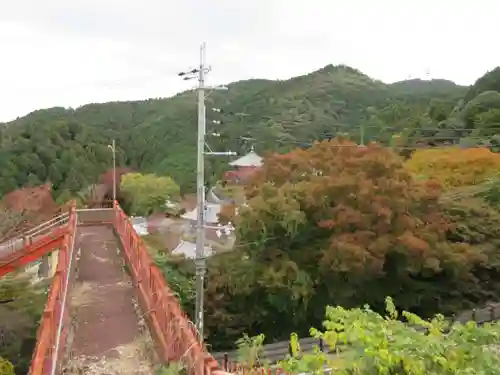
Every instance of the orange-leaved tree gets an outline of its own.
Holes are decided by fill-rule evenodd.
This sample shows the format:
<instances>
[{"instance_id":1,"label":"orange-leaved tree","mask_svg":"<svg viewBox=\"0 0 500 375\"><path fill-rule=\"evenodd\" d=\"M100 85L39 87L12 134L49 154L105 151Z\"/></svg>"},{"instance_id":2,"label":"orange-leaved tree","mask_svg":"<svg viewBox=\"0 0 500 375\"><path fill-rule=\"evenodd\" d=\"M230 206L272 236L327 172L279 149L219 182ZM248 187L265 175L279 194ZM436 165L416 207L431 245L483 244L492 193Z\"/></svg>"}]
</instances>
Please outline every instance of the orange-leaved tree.
<instances>
[{"instance_id":1,"label":"orange-leaved tree","mask_svg":"<svg viewBox=\"0 0 500 375\"><path fill-rule=\"evenodd\" d=\"M450 226L441 214L439 202L440 188L438 182L417 182L392 150L373 144L362 148L341 138L317 143L307 150L298 149L287 154L267 156L263 166L247 188L247 206L241 208L235 221L238 232L237 250L228 262L212 272L213 278L208 284L220 313L223 308L234 314L239 309L250 321L239 321L243 326L258 329L269 337L279 337L279 327L287 326L289 331L293 328L298 331L321 319L325 303L352 306L367 303L375 307L387 295L393 296L401 307L427 315L444 308L444 304L457 297L459 293L451 294L459 281L469 277L469 267L483 259L482 255L466 244L448 242L445 235ZM230 302L237 301L238 307Z\"/></svg>"},{"instance_id":2,"label":"orange-leaved tree","mask_svg":"<svg viewBox=\"0 0 500 375\"><path fill-rule=\"evenodd\" d=\"M435 181L419 182L405 169L401 159L390 150L374 144L364 147L342 140L332 140L318 143L308 150L297 150L285 155L274 155L268 158L265 165L248 188L249 207L242 209L238 222L240 237L251 241L264 234L268 238L290 241L300 238L309 230L314 232L312 239L321 240L319 265L327 270L358 272L364 275L383 275L386 270L388 255L397 254L406 258L403 269L414 273L428 268L438 272L443 263L460 254L467 254L467 246L449 245L445 240L445 233L449 228L441 213L439 204L440 186ZM267 253L266 247L261 247L262 252Z\"/></svg>"},{"instance_id":3,"label":"orange-leaved tree","mask_svg":"<svg viewBox=\"0 0 500 375\"><path fill-rule=\"evenodd\" d=\"M416 150L405 165L410 171L420 178L433 179L437 180L443 187L448 188L472 185L476 185L486 181L490 177L497 175L500 171L500 154L494 153L487 148L467 148L452 147L448 148Z\"/></svg>"}]
</instances>

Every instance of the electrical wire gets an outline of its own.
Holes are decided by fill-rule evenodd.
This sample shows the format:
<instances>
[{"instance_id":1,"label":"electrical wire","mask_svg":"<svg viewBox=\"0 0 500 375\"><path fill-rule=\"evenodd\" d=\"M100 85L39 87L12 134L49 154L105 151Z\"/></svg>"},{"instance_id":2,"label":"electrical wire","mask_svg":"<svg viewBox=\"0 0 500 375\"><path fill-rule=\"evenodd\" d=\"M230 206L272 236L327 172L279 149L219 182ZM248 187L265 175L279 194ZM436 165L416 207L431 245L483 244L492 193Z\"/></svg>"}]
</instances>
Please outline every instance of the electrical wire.
<instances>
[{"instance_id":1,"label":"electrical wire","mask_svg":"<svg viewBox=\"0 0 500 375\"><path fill-rule=\"evenodd\" d=\"M314 145L314 142L319 142L331 139L342 134L324 133L316 134L318 139L304 141L282 138L277 138L266 140L240 136L236 138L244 142L252 143L252 145L267 144L274 142L284 145L293 145L303 147L309 147ZM472 136L468 135L460 136L447 136L443 135L425 136L402 136L401 138L405 140L409 140L425 142L441 142L475 140L480 141L486 138L495 136L496 134L486 136ZM458 147L461 145L456 142L449 144L441 144L436 146L430 145L420 144L416 143L412 145L399 145L396 143L392 145L387 145L381 144L382 146L399 149L433 148L443 148ZM499 147L500 145L482 144L483 145L469 146L470 147L493 148ZM361 145L355 144L339 144L334 147L358 147ZM374 137L366 139L366 143L383 141ZM423 129L417 129L420 131L427 131ZM499 136L500 134L500 127L499 129Z\"/></svg>"},{"instance_id":2,"label":"electrical wire","mask_svg":"<svg viewBox=\"0 0 500 375\"><path fill-rule=\"evenodd\" d=\"M439 146L425 145L420 144L410 145L399 145L381 145L384 147L394 149L404 149L411 150L418 149L455 148L460 146L459 144L437 145ZM272 141L282 145L286 145L304 147L310 147L314 145L314 142L309 142L289 140L276 139ZM338 144L333 147L340 148L358 148L362 145L355 144ZM476 147L485 148L487 149L500 147L500 145L479 145L475 146L470 146L466 148ZM269 141L256 141L251 144L260 144L269 143ZM320 142L328 139L318 140L315 142ZM439 138L435 140L441 140Z\"/></svg>"},{"instance_id":3,"label":"electrical wire","mask_svg":"<svg viewBox=\"0 0 500 375\"><path fill-rule=\"evenodd\" d=\"M486 138L495 136L497 131L500 135L500 123L489 124L485 129L471 128L442 128L438 126L430 127L417 127L405 128L401 126L392 126L382 127L378 124L371 124L355 126L344 124L331 124L332 130L328 131L317 132L312 135L313 139L302 140L288 139L285 137L275 137L276 143L305 146L311 146L314 142L337 137L342 133L347 133L347 136L361 138L361 133L365 132L372 133L369 129L377 129L379 134L369 134L365 137L368 142L375 141L379 141L387 132L391 132L402 134L401 137L407 140L436 141L458 141L463 139L472 140L482 140ZM226 139L237 139L244 142L255 143L267 143L270 141L259 140L250 135L241 135L234 138L230 136L224 137L225 129L219 130L215 128L212 132L208 130L207 134L214 133L223 141ZM285 125L292 123L305 125L308 121L278 121L276 122L281 126L283 133L296 131L297 127L290 127ZM428 146L422 145L394 145L390 147L403 148L429 148ZM493 132L495 134L472 135L473 131ZM267 133L267 129L255 131L257 133ZM491 148L497 146L491 145L485 145L481 147ZM262 134L261 137L269 137L269 134ZM430 133L435 133L432 135L425 135ZM294 135L289 134L291 138ZM419 133L423 135L415 135Z\"/></svg>"}]
</instances>

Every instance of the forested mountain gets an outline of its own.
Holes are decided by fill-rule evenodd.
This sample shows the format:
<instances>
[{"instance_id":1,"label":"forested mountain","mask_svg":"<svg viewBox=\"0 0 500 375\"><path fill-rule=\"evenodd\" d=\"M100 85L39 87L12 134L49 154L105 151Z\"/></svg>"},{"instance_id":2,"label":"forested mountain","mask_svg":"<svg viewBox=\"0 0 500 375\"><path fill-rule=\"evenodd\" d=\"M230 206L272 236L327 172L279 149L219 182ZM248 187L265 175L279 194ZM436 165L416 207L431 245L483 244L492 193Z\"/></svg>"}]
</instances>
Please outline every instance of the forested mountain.
<instances>
[{"instance_id":1,"label":"forested mountain","mask_svg":"<svg viewBox=\"0 0 500 375\"><path fill-rule=\"evenodd\" d=\"M330 65L312 73L284 81L250 80L233 83L226 92L213 92L207 100L208 140L212 149L245 152L252 143L259 152L308 146L312 140L330 138L339 133L350 133L355 141L377 139L387 143L395 133L403 132L407 143L416 137L448 137L455 141L456 135L437 133L428 129L469 127L480 114L482 121L490 121L493 113L471 109L462 98L472 97L482 103L486 100L490 109L500 93L487 94L482 91L494 89L498 70L489 73L469 89L444 80L410 80L389 85L373 79L350 67ZM51 181L57 195L72 193L93 182L111 165L111 153L107 146L114 137L117 142L117 163L143 171L151 171L172 176L184 190L192 189L195 179L196 100L193 91L187 91L171 98L129 102L114 102L102 104L91 104L75 109L54 108L37 111L2 126L0 160L0 193L5 193L21 186ZM223 158L208 158L208 172L215 180L228 160ZM225 114L213 113L211 107L223 108ZM215 119L224 121L221 125L211 124ZM216 131L222 135L216 138L209 135ZM476 98L481 93L488 98ZM461 130L460 137L468 135Z\"/></svg>"}]
</instances>

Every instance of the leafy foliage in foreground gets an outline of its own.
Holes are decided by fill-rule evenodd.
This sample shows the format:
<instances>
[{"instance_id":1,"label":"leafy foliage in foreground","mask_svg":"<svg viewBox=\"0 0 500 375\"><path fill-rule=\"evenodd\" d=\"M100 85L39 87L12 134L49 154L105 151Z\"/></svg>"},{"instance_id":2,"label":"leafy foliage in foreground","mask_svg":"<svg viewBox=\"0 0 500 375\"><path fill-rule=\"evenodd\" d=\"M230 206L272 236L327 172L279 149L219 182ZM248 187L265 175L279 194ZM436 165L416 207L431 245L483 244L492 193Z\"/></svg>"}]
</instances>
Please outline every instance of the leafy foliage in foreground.
<instances>
[{"instance_id":1,"label":"leafy foliage in foreground","mask_svg":"<svg viewBox=\"0 0 500 375\"><path fill-rule=\"evenodd\" d=\"M335 374L358 375L454 375L463 374L490 375L497 374L500 367L500 358L495 346L500 344L500 323L479 326L474 322L450 325L441 315L437 315L430 321L426 321L414 314L404 311L400 314L407 322L402 322L391 298L386 298L387 317L381 316L367 307L348 310L341 307L327 307L323 331L311 329L312 336L323 340L332 349L340 348L341 366L338 359L333 359L318 350L312 354L297 355L280 364L288 373L323 373L323 367L336 369Z\"/></svg>"},{"instance_id":2,"label":"leafy foliage in foreground","mask_svg":"<svg viewBox=\"0 0 500 375\"><path fill-rule=\"evenodd\" d=\"M0 375L15 375L14 368L14 366L7 360L1 357L0 358Z\"/></svg>"}]
</instances>

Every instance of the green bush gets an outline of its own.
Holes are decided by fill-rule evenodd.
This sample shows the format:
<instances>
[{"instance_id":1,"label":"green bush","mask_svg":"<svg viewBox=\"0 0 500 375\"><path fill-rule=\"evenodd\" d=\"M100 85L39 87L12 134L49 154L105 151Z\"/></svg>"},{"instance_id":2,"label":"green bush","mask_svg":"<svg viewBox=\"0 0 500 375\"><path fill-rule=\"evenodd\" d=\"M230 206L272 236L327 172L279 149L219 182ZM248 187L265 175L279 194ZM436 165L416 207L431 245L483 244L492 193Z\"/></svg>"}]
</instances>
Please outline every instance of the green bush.
<instances>
[{"instance_id":1,"label":"green bush","mask_svg":"<svg viewBox=\"0 0 500 375\"><path fill-rule=\"evenodd\" d=\"M14 367L11 362L1 357L0 358L0 375L15 375L14 368Z\"/></svg>"},{"instance_id":2,"label":"green bush","mask_svg":"<svg viewBox=\"0 0 500 375\"><path fill-rule=\"evenodd\" d=\"M336 357L317 350L313 353L289 358L280 365L289 373L321 373L324 367L335 369L335 374L384 375L452 375L459 374L492 375L497 374L500 367L500 360L495 345L500 344L500 323L479 326L474 322L450 325L441 315L437 315L430 321L425 321L416 315L408 312L402 312L402 316L407 322L401 320L391 298L386 298L387 317L381 316L368 307L352 309L345 309L341 307L327 307L324 332L311 328L311 336L322 339L330 349L341 351Z\"/></svg>"}]
</instances>

